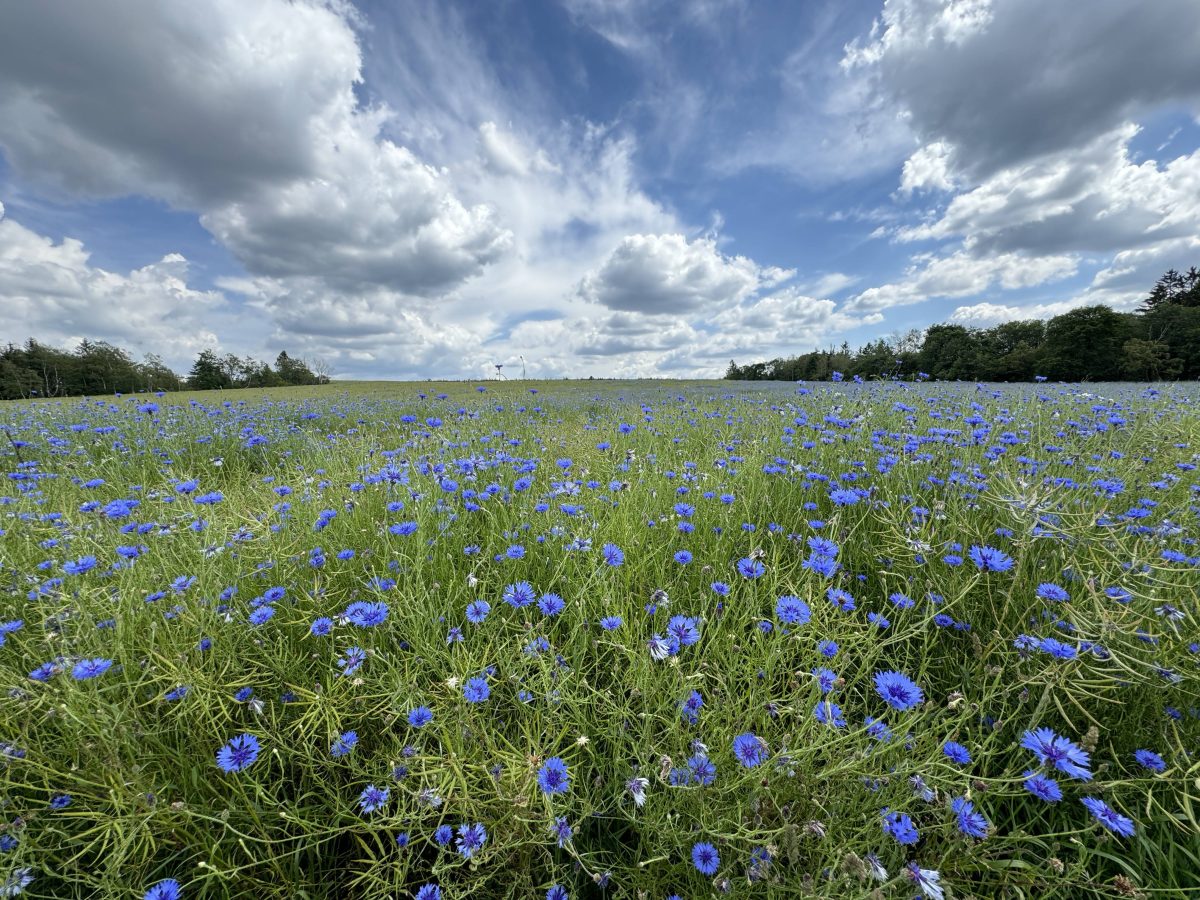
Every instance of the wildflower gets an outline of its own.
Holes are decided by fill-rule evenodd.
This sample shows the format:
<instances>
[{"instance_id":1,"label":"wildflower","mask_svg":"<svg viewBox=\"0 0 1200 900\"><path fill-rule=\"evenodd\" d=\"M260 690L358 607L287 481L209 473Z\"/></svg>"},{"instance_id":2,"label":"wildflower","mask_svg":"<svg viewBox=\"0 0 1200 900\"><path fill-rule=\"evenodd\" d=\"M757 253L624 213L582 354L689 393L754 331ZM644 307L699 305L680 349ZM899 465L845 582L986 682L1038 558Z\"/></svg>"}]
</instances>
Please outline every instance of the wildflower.
<instances>
[{"instance_id":1,"label":"wildflower","mask_svg":"<svg viewBox=\"0 0 1200 900\"><path fill-rule=\"evenodd\" d=\"M383 602L369 602L359 601L350 604L343 614L347 621L360 628L369 628L382 624L387 618L389 611L388 603Z\"/></svg>"},{"instance_id":2,"label":"wildflower","mask_svg":"<svg viewBox=\"0 0 1200 900\"><path fill-rule=\"evenodd\" d=\"M440 887L432 883L427 883L417 890L415 896L415 900L441 900L442 894Z\"/></svg>"},{"instance_id":3,"label":"wildflower","mask_svg":"<svg viewBox=\"0 0 1200 900\"><path fill-rule=\"evenodd\" d=\"M113 664L113 660L102 658L80 660L73 668L71 674L75 680L80 681L92 679L103 675Z\"/></svg>"},{"instance_id":4,"label":"wildflower","mask_svg":"<svg viewBox=\"0 0 1200 900\"><path fill-rule=\"evenodd\" d=\"M747 768L756 767L766 760L769 751L764 740L752 733L748 732L737 736L733 742L734 755L743 766Z\"/></svg>"},{"instance_id":5,"label":"wildflower","mask_svg":"<svg viewBox=\"0 0 1200 900\"><path fill-rule=\"evenodd\" d=\"M555 838L558 846L562 848L569 844L573 835L573 831L568 821L565 816L560 816L555 818L551 825L550 831L551 835Z\"/></svg>"},{"instance_id":6,"label":"wildflower","mask_svg":"<svg viewBox=\"0 0 1200 900\"><path fill-rule=\"evenodd\" d=\"M931 900L944 900L944 890L940 884L940 874L935 870L920 868L916 862L909 862L906 867L905 873L908 877L920 890L923 896Z\"/></svg>"},{"instance_id":7,"label":"wildflower","mask_svg":"<svg viewBox=\"0 0 1200 900\"><path fill-rule=\"evenodd\" d=\"M674 555L675 562L681 565L686 565L692 562L693 556L688 550L679 550Z\"/></svg>"},{"instance_id":8,"label":"wildflower","mask_svg":"<svg viewBox=\"0 0 1200 900\"><path fill-rule=\"evenodd\" d=\"M811 610L805 602L797 597L790 595L784 595L777 600L775 608L776 617L783 623L791 625L805 625L811 620Z\"/></svg>"},{"instance_id":9,"label":"wildflower","mask_svg":"<svg viewBox=\"0 0 1200 900\"><path fill-rule=\"evenodd\" d=\"M1135 760L1144 767L1152 771L1162 773L1166 768L1166 763L1160 755L1151 751L1143 749L1135 750L1134 756Z\"/></svg>"},{"instance_id":10,"label":"wildflower","mask_svg":"<svg viewBox=\"0 0 1200 900\"><path fill-rule=\"evenodd\" d=\"M1068 739L1057 735L1050 728L1040 728L1035 731L1025 731L1020 746L1033 752L1042 764L1056 769L1071 777L1086 781L1093 777L1087 767L1090 763L1089 754Z\"/></svg>"},{"instance_id":11,"label":"wildflower","mask_svg":"<svg viewBox=\"0 0 1200 900\"><path fill-rule=\"evenodd\" d=\"M962 745L956 742L948 741L943 745L943 754L953 762L963 765L968 764L972 761L968 750Z\"/></svg>"},{"instance_id":12,"label":"wildflower","mask_svg":"<svg viewBox=\"0 0 1200 900\"><path fill-rule=\"evenodd\" d=\"M447 846L453 839L453 829L448 825L441 825L434 830L433 837L434 842L440 846Z\"/></svg>"},{"instance_id":13,"label":"wildflower","mask_svg":"<svg viewBox=\"0 0 1200 900\"><path fill-rule=\"evenodd\" d=\"M612 567L619 567L625 562L625 555L621 549L616 545L611 543L605 543L601 549L602 554L605 564Z\"/></svg>"},{"instance_id":14,"label":"wildflower","mask_svg":"<svg viewBox=\"0 0 1200 900\"><path fill-rule=\"evenodd\" d=\"M698 842L693 845L691 853L693 864L700 873L707 876L713 876L717 871L720 864L720 858L716 848L709 842Z\"/></svg>"},{"instance_id":15,"label":"wildflower","mask_svg":"<svg viewBox=\"0 0 1200 900\"><path fill-rule=\"evenodd\" d=\"M476 625L481 624L486 620L491 608L485 600L478 599L467 605L466 616L468 622Z\"/></svg>"},{"instance_id":16,"label":"wildflower","mask_svg":"<svg viewBox=\"0 0 1200 900\"><path fill-rule=\"evenodd\" d=\"M837 728L844 728L847 724L840 707L836 704L827 700L823 700L817 704L814 710L814 715L818 722L824 725L831 725Z\"/></svg>"},{"instance_id":17,"label":"wildflower","mask_svg":"<svg viewBox=\"0 0 1200 900\"><path fill-rule=\"evenodd\" d=\"M180 883L174 879L165 879L154 884L145 892L143 900L180 900L183 895Z\"/></svg>"},{"instance_id":18,"label":"wildflower","mask_svg":"<svg viewBox=\"0 0 1200 900\"><path fill-rule=\"evenodd\" d=\"M415 728L421 728L429 724L433 719L432 711L426 706L419 706L409 711L407 718L408 723Z\"/></svg>"},{"instance_id":19,"label":"wildflower","mask_svg":"<svg viewBox=\"0 0 1200 900\"><path fill-rule=\"evenodd\" d=\"M890 835L898 842L903 845L915 844L919 839L919 835L911 819L907 814L899 813L891 813L886 809L882 811L884 832Z\"/></svg>"},{"instance_id":20,"label":"wildflower","mask_svg":"<svg viewBox=\"0 0 1200 900\"><path fill-rule=\"evenodd\" d=\"M365 814L373 813L383 808L387 803L390 792L389 788L379 788L371 783L361 793L358 801L361 812Z\"/></svg>"},{"instance_id":21,"label":"wildflower","mask_svg":"<svg viewBox=\"0 0 1200 900\"><path fill-rule=\"evenodd\" d=\"M481 703L487 700L490 696L490 688L486 679L479 676L468 679L465 683L463 689L464 698L471 703Z\"/></svg>"},{"instance_id":22,"label":"wildflower","mask_svg":"<svg viewBox=\"0 0 1200 900\"><path fill-rule=\"evenodd\" d=\"M330 753L332 757L337 758L343 757L349 754L354 748L359 740L356 731L347 731L339 736L334 742L331 748Z\"/></svg>"},{"instance_id":23,"label":"wildflower","mask_svg":"<svg viewBox=\"0 0 1200 900\"><path fill-rule=\"evenodd\" d=\"M640 807L644 805L646 797L645 791L649 784L648 779L639 776L635 776L626 781L626 788L632 796L636 806Z\"/></svg>"},{"instance_id":24,"label":"wildflower","mask_svg":"<svg viewBox=\"0 0 1200 900\"><path fill-rule=\"evenodd\" d=\"M975 810L972 802L964 797L960 797L952 800L952 809L956 816L958 829L965 835L975 838L985 838L988 832L989 824L984 816Z\"/></svg>"},{"instance_id":25,"label":"wildflower","mask_svg":"<svg viewBox=\"0 0 1200 900\"><path fill-rule=\"evenodd\" d=\"M1052 803L1060 801L1063 795L1056 781L1050 778L1027 769L1023 774L1024 780L1023 785L1026 790L1043 801Z\"/></svg>"},{"instance_id":26,"label":"wildflower","mask_svg":"<svg viewBox=\"0 0 1200 900\"><path fill-rule=\"evenodd\" d=\"M566 764L559 756L548 758L538 772L538 783L543 792L548 795L563 793L569 789L569 777Z\"/></svg>"},{"instance_id":27,"label":"wildflower","mask_svg":"<svg viewBox=\"0 0 1200 900\"><path fill-rule=\"evenodd\" d=\"M258 756L260 748L257 738L250 734L244 733L235 737L219 750L216 756L218 766L227 773L235 773L241 771L254 763Z\"/></svg>"},{"instance_id":28,"label":"wildflower","mask_svg":"<svg viewBox=\"0 0 1200 900\"><path fill-rule=\"evenodd\" d=\"M457 843L460 854L466 859L470 859L476 851L480 849L486 841L487 835L485 828L480 822L473 824L461 824L458 828L458 834Z\"/></svg>"},{"instance_id":29,"label":"wildflower","mask_svg":"<svg viewBox=\"0 0 1200 900\"><path fill-rule=\"evenodd\" d=\"M546 900L569 900L569 895L566 889L556 883L548 889L546 895Z\"/></svg>"},{"instance_id":30,"label":"wildflower","mask_svg":"<svg viewBox=\"0 0 1200 900\"><path fill-rule=\"evenodd\" d=\"M529 582L521 581L506 586L502 594L502 600L515 608L520 608L534 602L535 593Z\"/></svg>"},{"instance_id":31,"label":"wildflower","mask_svg":"<svg viewBox=\"0 0 1200 900\"><path fill-rule=\"evenodd\" d=\"M606 631L613 631L617 629L622 625L623 621L620 616L606 616L600 620L600 627Z\"/></svg>"},{"instance_id":32,"label":"wildflower","mask_svg":"<svg viewBox=\"0 0 1200 900\"><path fill-rule=\"evenodd\" d=\"M1081 799L1083 804L1098 822L1106 828L1119 836L1130 837L1135 833L1135 825L1132 820L1119 814L1101 799L1093 796L1088 796Z\"/></svg>"},{"instance_id":33,"label":"wildflower","mask_svg":"<svg viewBox=\"0 0 1200 900\"><path fill-rule=\"evenodd\" d=\"M877 693L893 708L902 711L910 709L923 701L923 694L920 688L910 679L901 673L890 671L885 672L877 672L874 677L874 682Z\"/></svg>"},{"instance_id":34,"label":"wildflower","mask_svg":"<svg viewBox=\"0 0 1200 900\"><path fill-rule=\"evenodd\" d=\"M756 579L762 576L766 571L765 566L760 560L749 558L743 558L738 560L736 567L739 574L748 579Z\"/></svg>"},{"instance_id":35,"label":"wildflower","mask_svg":"<svg viewBox=\"0 0 1200 900\"><path fill-rule=\"evenodd\" d=\"M565 602L559 595L552 593L547 593L540 598L537 604L539 610L544 616L551 617L556 615L562 611L565 607Z\"/></svg>"},{"instance_id":36,"label":"wildflower","mask_svg":"<svg viewBox=\"0 0 1200 900\"><path fill-rule=\"evenodd\" d=\"M1006 572L1012 569L1014 565L1014 560L1001 550L985 546L972 546L967 554L981 572Z\"/></svg>"},{"instance_id":37,"label":"wildflower","mask_svg":"<svg viewBox=\"0 0 1200 900\"><path fill-rule=\"evenodd\" d=\"M346 676L352 675L362 666L366 659L366 652L361 648L355 646L347 649L342 657L337 660L338 667L342 669L341 675Z\"/></svg>"}]
</instances>

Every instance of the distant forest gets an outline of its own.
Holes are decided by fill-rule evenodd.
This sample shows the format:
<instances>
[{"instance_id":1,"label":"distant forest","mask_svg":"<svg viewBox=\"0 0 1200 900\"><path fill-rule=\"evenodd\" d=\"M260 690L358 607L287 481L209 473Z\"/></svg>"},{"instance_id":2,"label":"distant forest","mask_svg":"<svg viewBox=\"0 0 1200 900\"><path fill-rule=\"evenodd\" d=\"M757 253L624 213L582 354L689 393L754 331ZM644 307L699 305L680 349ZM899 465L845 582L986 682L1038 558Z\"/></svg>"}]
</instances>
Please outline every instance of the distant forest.
<instances>
[{"instance_id":1,"label":"distant forest","mask_svg":"<svg viewBox=\"0 0 1200 900\"><path fill-rule=\"evenodd\" d=\"M983 329L943 323L896 338L879 340L852 351L848 346L740 366L732 360L724 378L740 380L837 380L841 378L883 379L924 377L935 380L1032 381L1037 376L1064 381L1146 381L1200 378L1200 272L1193 266L1186 274L1171 270L1162 276L1136 313L1120 313L1105 305L1078 308L1048 320L1014 321Z\"/></svg>"},{"instance_id":2,"label":"distant forest","mask_svg":"<svg viewBox=\"0 0 1200 900\"><path fill-rule=\"evenodd\" d=\"M10 399L163 391L323 384L329 382L328 367L319 362L310 363L281 351L273 366L249 357L240 358L232 354L220 355L212 350L201 351L187 377L182 377L173 371L156 354L148 354L141 363L134 361L128 351L102 341L83 340L73 351L54 348L30 338L24 345L9 345L0 351L0 399Z\"/></svg>"}]
</instances>

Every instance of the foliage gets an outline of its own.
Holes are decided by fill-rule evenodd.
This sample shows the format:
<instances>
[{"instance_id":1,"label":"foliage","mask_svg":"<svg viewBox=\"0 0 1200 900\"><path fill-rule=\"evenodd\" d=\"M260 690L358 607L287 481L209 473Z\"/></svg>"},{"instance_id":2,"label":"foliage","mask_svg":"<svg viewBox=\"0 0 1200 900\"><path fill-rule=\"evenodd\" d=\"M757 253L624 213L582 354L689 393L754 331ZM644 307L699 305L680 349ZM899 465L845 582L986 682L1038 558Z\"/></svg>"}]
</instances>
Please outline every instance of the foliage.
<instances>
[{"instance_id":1,"label":"foliage","mask_svg":"<svg viewBox=\"0 0 1200 900\"><path fill-rule=\"evenodd\" d=\"M1044 322L1037 320L1006 322L984 330L955 324L935 324L914 341L913 333L870 343L852 353L845 343L840 350L817 351L790 358L739 366L732 360L724 378L739 380L824 381L843 377L860 380L891 378L1015 382L1047 378L1064 381L1165 380L1200 378L1200 271L1193 267L1185 275L1172 270L1163 276L1136 314L1118 312L1103 304L1075 309Z\"/></svg>"},{"instance_id":2,"label":"foliage","mask_svg":"<svg viewBox=\"0 0 1200 900\"><path fill-rule=\"evenodd\" d=\"M1069 387L972 388L887 382L795 387L725 383L362 388L333 397L290 387L269 392L5 404L7 493L0 500L0 797L0 880L5 896L76 898L709 897L1038 897L1189 896L1200 867L1197 849L1197 445L1200 429L1196 392L1122 388L1103 396Z\"/></svg>"}]
</instances>

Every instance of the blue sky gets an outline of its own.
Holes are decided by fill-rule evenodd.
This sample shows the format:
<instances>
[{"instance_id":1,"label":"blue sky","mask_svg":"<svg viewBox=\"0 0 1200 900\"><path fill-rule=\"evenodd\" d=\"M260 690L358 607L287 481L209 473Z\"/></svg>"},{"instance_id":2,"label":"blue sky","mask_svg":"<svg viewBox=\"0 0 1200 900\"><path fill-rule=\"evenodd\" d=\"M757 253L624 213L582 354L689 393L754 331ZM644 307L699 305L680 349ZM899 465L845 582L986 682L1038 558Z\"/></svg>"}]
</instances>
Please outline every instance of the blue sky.
<instances>
[{"instance_id":1,"label":"blue sky","mask_svg":"<svg viewBox=\"0 0 1200 900\"><path fill-rule=\"evenodd\" d=\"M501 0L494 2L215 0L182 4L53 0L0 10L0 338L71 344L84 337L105 339L185 369L202 348L273 358L280 349L325 362L341 378L481 377L498 361L538 376L714 376L728 364L898 335L945 320L979 327L1100 302L1131 310L1165 269L1200 264L1200 66L1200 7L1193 1L953 0L776 3L745 0Z\"/></svg>"}]
</instances>

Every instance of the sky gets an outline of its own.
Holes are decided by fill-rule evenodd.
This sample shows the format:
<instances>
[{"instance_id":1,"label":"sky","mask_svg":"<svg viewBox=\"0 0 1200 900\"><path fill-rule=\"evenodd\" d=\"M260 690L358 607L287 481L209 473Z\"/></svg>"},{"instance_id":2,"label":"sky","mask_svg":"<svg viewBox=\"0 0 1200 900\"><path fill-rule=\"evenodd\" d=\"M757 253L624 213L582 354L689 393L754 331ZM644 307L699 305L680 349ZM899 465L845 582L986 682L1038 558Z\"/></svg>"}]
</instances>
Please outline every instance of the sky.
<instances>
[{"instance_id":1,"label":"sky","mask_svg":"<svg viewBox=\"0 0 1200 900\"><path fill-rule=\"evenodd\" d=\"M323 362L339 378L483 378L500 363L509 377L716 377L729 365L886 338L943 321L978 327L1100 303L1133 310L1165 270L1200 264L1200 4L1194 0L542 0L195 0L43 0L0 5L0 342L107 340L140 355L155 352L182 373L203 348L272 360L279 351Z\"/></svg>"}]
</instances>

